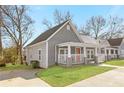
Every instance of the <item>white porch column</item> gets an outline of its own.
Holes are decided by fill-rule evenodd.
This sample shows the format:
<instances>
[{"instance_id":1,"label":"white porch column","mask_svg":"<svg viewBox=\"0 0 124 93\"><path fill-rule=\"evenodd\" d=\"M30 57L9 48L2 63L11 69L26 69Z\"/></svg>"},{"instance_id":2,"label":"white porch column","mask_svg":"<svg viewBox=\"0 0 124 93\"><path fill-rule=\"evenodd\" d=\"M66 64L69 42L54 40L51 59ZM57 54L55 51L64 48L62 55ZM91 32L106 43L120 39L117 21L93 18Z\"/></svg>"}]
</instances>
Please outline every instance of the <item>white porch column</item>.
<instances>
[{"instance_id":1,"label":"white porch column","mask_svg":"<svg viewBox=\"0 0 124 93\"><path fill-rule=\"evenodd\" d=\"M111 49L108 49L108 55L111 55Z\"/></svg>"},{"instance_id":2,"label":"white porch column","mask_svg":"<svg viewBox=\"0 0 124 93\"><path fill-rule=\"evenodd\" d=\"M69 44L68 47L68 52L67 63L66 62L67 67L72 65L71 54L71 48Z\"/></svg>"},{"instance_id":3,"label":"white porch column","mask_svg":"<svg viewBox=\"0 0 124 93\"><path fill-rule=\"evenodd\" d=\"M86 47L83 47L84 53L84 57L86 57Z\"/></svg>"},{"instance_id":4,"label":"white porch column","mask_svg":"<svg viewBox=\"0 0 124 93\"><path fill-rule=\"evenodd\" d=\"M69 44L68 46L68 56L70 59L71 55L71 48Z\"/></svg>"},{"instance_id":5,"label":"white porch column","mask_svg":"<svg viewBox=\"0 0 124 93\"><path fill-rule=\"evenodd\" d=\"M113 49L113 53L115 56L116 52L115 54L115 49Z\"/></svg>"},{"instance_id":6,"label":"white porch column","mask_svg":"<svg viewBox=\"0 0 124 93\"><path fill-rule=\"evenodd\" d=\"M87 56L86 47L85 46L83 47L84 53L84 62L86 65L88 61L87 60Z\"/></svg>"}]
</instances>

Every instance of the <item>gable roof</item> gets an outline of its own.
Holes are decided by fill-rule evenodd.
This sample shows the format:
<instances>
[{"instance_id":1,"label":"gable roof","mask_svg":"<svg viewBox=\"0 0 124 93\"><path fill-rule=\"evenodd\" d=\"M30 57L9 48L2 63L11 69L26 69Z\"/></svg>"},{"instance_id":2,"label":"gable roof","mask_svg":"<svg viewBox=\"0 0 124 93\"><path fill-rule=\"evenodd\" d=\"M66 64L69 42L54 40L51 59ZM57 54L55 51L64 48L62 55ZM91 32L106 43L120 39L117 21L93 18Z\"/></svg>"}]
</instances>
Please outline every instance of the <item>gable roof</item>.
<instances>
[{"instance_id":1,"label":"gable roof","mask_svg":"<svg viewBox=\"0 0 124 93\"><path fill-rule=\"evenodd\" d=\"M49 29L41 34L29 44L27 46L35 44L39 42L47 40L51 35L57 31L60 27L64 25L67 21L66 21L62 23L53 27L54 28Z\"/></svg>"},{"instance_id":2,"label":"gable roof","mask_svg":"<svg viewBox=\"0 0 124 93\"><path fill-rule=\"evenodd\" d=\"M80 34L80 36L83 42L86 43L93 44L97 44L97 41L93 38L92 37Z\"/></svg>"},{"instance_id":3,"label":"gable roof","mask_svg":"<svg viewBox=\"0 0 124 93\"><path fill-rule=\"evenodd\" d=\"M110 45L107 39L98 39L98 42L101 47L110 47Z\"/></svg>"},{"instance_id":4,"label":"gable roof","mask_svg":"<svg viewBox=\"0 0 124 93\"><path fill-rule=\"evenodd\" d=\"M109 44L112 46L120 46L123 39L124 38L116 38L114 39L108 39Z\"/></svg>"}]
</instances>

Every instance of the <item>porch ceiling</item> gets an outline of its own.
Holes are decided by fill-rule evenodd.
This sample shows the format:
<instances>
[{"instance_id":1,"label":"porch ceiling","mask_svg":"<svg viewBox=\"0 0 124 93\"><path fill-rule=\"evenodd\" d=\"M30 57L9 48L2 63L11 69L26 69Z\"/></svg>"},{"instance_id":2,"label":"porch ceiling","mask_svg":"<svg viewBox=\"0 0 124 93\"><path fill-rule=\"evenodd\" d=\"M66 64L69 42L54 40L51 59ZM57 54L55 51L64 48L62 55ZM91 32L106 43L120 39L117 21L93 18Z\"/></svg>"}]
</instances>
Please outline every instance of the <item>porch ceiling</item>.
<instances>
[{"instance_id":1,"label":"porch ceiling","mask_svg":"<svg viewBox=\"0 0 124 93\"><path fill-rule=\"evenodd\" d=\"M66 46L70 46L68 45L72 46L83 47L97 47L97 45L95 44L84 43L72 42L64 42L66 43L61 43L56 46L62 47Z\"/></svg>"}]
</instances>

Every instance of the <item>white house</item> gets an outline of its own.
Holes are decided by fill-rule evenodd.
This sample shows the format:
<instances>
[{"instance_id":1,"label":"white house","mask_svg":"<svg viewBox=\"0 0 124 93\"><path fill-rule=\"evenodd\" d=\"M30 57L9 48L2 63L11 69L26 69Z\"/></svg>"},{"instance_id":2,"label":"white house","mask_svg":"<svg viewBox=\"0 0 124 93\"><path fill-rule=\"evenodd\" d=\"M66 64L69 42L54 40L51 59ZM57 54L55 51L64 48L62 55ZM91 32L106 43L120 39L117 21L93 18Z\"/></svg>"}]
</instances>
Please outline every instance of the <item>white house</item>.
<instances>
[{"instance_id":1,"label":"white house","mask_svg":"<svg viewBox=\"0 0 124 93\"><path fill-rule=\"evenodd\" d=\"M26 61L29 65L30 64L32 60L36 60L40 62L40 67L45 68L49 68L47 67L51 66L55 64L58 64L70 66L76 64L87 64L91 62L98 63L103 62L106 60L108 60L114 58L124 57L124 40L123 38L119 38L107 40L96 40L88 36L85 36L79 33L74 26L70 21L66 21L61 24L54 27L46 31L40 35L28 45L27 45L25 49L26 53Z\"/></svg>"}]
</instances>

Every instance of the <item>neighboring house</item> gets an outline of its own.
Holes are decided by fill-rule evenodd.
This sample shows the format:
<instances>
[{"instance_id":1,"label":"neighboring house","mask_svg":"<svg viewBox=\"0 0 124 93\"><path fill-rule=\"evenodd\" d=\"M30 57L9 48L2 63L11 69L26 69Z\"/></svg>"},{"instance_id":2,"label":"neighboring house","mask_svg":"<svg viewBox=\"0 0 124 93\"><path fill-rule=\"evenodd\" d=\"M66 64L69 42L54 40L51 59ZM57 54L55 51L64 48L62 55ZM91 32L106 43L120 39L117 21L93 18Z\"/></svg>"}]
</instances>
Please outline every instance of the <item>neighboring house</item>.
<instances>
[{"instance_id":1,"label":"neighboring house","mask_svg":"<svg viewBox=\"0 0 124 93\"><path fill-rule=\"evenodd\" d=\"M40 35L33 41L28 45L25 47L26 55L26 62L30 65L32 60L36 60L40 62L40 67L45 68L47 68L55 64L60 64L69 66L75 64L86 64L92 61L92 62L94 61L95 63L102 62L108 59L115 58L117 58L119 54L124 54L124 39L122 39L121 43L117 44L118 45L113 45L113 43L115 39L107 40L96 40L88 36L81 35L76 29L74 25L69 21L66 21L61 24L54 27L46 31Z\"/></svg>"}]
</instances>

